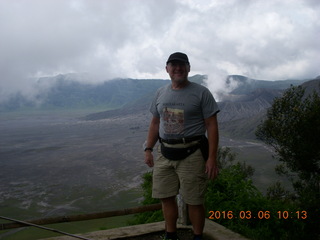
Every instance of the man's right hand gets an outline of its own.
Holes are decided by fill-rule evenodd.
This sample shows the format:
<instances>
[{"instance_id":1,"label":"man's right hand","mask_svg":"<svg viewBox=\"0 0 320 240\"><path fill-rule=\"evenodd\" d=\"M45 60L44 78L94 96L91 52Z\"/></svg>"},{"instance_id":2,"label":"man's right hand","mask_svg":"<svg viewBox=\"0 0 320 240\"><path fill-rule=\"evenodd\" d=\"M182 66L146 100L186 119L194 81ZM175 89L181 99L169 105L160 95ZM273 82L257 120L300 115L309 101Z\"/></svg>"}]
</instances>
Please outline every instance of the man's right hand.
<instances>
[{"instance_id":1,"label":"man's right hand","mask_svg":"<svg viewBox=\"0 0 320 240\"><path fill-rule=\"evenodd\" d=\"M153 156L152 151L148 150L146 151L145 152L145 162L149 167L153 167L154 165Z\"/></svg>"}]
</instances>

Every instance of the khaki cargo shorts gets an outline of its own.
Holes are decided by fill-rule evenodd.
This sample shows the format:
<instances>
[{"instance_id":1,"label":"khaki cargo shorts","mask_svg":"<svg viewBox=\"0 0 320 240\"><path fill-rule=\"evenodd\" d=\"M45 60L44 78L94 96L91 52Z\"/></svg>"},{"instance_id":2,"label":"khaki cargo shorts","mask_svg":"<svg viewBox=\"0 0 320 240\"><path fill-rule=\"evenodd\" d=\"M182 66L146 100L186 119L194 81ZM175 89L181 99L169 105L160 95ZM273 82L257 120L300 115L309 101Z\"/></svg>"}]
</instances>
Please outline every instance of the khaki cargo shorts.
<instances>
[{"instance_id":1,"label":"khaki cargo shorts","mask_svg":"<svg viewBox=\"0 0 320 240\"><path fill-rule=\"evenodd\" d=\"M182 160L176 161L166 159L162 154L161 155L160 146L158 149L158 157L154 163L153 178L153 186L152 197L161 199L170 197L175 196L180 192L183 198L184 202L190 205L200 205L204 203L204 198L206 190L208 177L205 172L205 162L202 156L200 149L196 150L193 154Z\"/></svg>"}]
</instances>

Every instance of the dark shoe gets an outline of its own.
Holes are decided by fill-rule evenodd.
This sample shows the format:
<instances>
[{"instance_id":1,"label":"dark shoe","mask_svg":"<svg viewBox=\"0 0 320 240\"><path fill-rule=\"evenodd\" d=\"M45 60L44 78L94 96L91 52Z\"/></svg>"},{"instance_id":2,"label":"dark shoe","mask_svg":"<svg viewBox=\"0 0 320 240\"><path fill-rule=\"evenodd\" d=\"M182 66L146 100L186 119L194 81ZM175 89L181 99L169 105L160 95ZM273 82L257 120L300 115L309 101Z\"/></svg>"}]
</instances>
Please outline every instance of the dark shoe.
<instances>
[{"instance_id":1,"label":"dark shoe","mask_svg":"<svg viewBox=\"0 0 320 240\"><path fill-rule=\"evenodd\" d=\"M164 240L179 240L179 238L178 238L176 233L165 233L165 235L163 239Z\"/></svg>"},{"instance_id":2,"label":"dark shoe","mask_svg":"<svg viewBox=\"0 0 320 240\"><path fill-rule=\"evenodd\" d=\"M193 240L203 240L202 236L194 236Z\"/></svg>"},{"instance_id":3,"label":"dark shoe","mask_svg":"<svg viewBox=\"0 0 320 240\"><path fill-rule=\"evenodd\" d=\"M178 237L174 238L167 238L166 236L162 239L165 240L179 240L179 238Z\"/></svg>"}]
</instances>

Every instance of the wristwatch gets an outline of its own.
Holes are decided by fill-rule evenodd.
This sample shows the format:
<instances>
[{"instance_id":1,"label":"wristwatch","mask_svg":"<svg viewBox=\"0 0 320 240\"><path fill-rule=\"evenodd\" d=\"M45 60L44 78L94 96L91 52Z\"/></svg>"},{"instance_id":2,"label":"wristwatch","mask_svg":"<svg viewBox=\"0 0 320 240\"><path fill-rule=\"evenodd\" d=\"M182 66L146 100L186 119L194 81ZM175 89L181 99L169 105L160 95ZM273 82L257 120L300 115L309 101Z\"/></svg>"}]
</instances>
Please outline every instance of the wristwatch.
<instances>
[{"instance_id":1,"label":"wristwatch","mask_svg":"<svg viewBox=\"0 0 320 240\"><path fill-rule=\"evenodd\" d=\"M153 149L154 148L149 148L147 147L143 150L146 151L150 150L152 153Z\"/></svg>"},{"instance_id":2,"label":"wristwatch","mask_svg":"<svg viewBox=\"0 0 320 240\"><path fill-rule=\"evenodd\" d=\"M149 147L147 147L147 144L146 140L143 144L143 147L144 151L148 151L148 150L152 152L153 150L153 148Z\"/></svg>"}]
</instances>

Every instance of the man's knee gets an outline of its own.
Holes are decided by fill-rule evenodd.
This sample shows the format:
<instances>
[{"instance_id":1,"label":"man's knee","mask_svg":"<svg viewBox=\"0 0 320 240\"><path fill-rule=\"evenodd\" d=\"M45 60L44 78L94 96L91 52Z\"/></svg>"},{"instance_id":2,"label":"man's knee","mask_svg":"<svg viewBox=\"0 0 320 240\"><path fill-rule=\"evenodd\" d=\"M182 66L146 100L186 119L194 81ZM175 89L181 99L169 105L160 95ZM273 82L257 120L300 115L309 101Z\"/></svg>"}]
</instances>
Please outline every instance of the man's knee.
<instances>
[{"instance_id":1,"label":"man's knee","mask_svg":"<svg viewBox=\"0 0 320 240\"><path fill-rule=\"evenodd\" d=\"M160 199L163 204L173 204L174 203L175 205L176 201L176 197L174 196L171 197L163 198Z\"/></svg>"}]
</instances>

